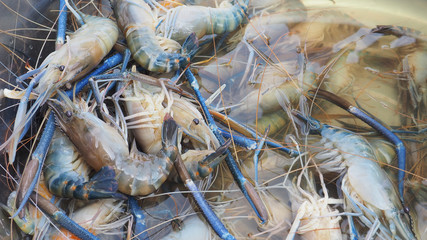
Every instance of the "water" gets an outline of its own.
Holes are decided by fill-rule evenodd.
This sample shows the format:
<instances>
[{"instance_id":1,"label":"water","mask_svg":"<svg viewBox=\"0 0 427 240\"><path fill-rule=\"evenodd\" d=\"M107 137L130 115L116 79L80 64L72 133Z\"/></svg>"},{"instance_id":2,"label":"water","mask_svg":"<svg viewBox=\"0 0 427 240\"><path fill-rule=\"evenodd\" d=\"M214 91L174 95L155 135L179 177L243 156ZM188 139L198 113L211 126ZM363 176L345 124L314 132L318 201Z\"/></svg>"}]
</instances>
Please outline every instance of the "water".
<instances>
[{"instance_id":1,"label":"water","mask_svg":"<svg viewBox=\"0 0 427 240\"><path fill-rule=\"evenodd\" d=\"M304 1L305 9L298 4L289 6L284 4L275 6L274 1L249 11L252 20L243 30L230 34L216 50L217 56L207 63L195 66L204 96L208 97L222 85L227 84L221 96L211 104L219 109L226 108L230 116L263 132L267 126L271 126L269 135L281 142L295 145L291 135L300 145L301 149L311 151L319 139L314 137L307 142L289 119L289 109L293 108L305 112L309 112L320 121L378 138L369 127L343 110L320 99L310 102L301 97L308 90L319 86L335 93L358 105L375 116L386 125L394 129L416 131L426 128L426 82L409 79L424 74L425 45L422 40L427 34L427 20L423 11L426 7L425 1L414 1L407 3L400 1ZM232 233L242 239L252 237L259 239L283 239L288 234L296 214L296 201L301 197L294 187L296 177L302 172L308 175L313 174L315 191L309 194L324 197L319 176L312 161L305 164L309 156L294 163L294 159L266 149L261 156L259 187L261 196L271 211L273 219L267 226L258 225L255 215L241 194L224 166L219 167L207 197ZM53 50L55 33L49 31L55 27L57 2L12 1L0 5L1 12L9 12L0 17L2 24L0 38L4 50L1 55L0 77L13 85L15 76L25 72L24 68L25 62L34 67L39 65L42 59ZM160 239L172 230L172 218L176 217L185 221L184 216L194 214L186 195L177 192L184 187L172 185L163 187L164 196L157 192L158 198L147 198L143 202L150 228L149 232L153 239ZM408 150L408 179L416 183L426 179L425 164L426 148L425 133L417 135L403 134ZM403 26L419 31L419 37L390 36L370 33L371 28L382 24ZM243 171L249 179L253 179L252 153L237 148ZM1 139L5 139L8 126L13 122L15 108L1 111ZM336 188L338 175L326 174L327 189L332 197L339 198ZM214 48L210 47L201 54L195 61L202 61L212 56ZM425 198L410 202L413 209L425 209ZM1 202L5 202L9 188L4 177L2 187ZM420 221L416 223L421 230L426 217L421 210L417 210ZM397 166L392 160L385 169L391 172L389 176L396 176L396 171L390 166ZM17 101L1 99L1 108L12 105ZM98 6L105 15L109 15L108 2ZM345 217L340 221L343 234L348 234ZM407 199L413 199L413 188L408 187ZM23 147L21 161L25 163L26 151ZM417 76L409 76L414 69L419 71ZM86 12L94 12L93 5L89 5ZM301 185L306 189L310 185L308 180ZM342 204L331 205L342 211ZM163 213L163 209L170 209L169 213ZM67 29L75 29L70 23ZM6 84L1 82L0 87L5 88ZM5 154L2 162L6 161ZM2 176L6 176L3 169ZM305 238L297 234L298 238Z\"/></svg>"}]
</instances>

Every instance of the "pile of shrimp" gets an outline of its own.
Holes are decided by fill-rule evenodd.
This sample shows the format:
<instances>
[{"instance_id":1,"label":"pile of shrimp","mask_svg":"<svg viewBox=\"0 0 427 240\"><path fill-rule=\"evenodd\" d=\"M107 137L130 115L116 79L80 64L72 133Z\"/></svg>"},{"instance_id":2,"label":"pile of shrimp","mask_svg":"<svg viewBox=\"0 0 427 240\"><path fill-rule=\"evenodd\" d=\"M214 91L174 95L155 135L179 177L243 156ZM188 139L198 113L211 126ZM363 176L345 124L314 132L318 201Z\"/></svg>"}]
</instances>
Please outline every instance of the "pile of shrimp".
<instances>
[{"instance_id":1,"label":"pile of shrimp","mask_svg":"<svg viewBox=\"0 0 427 240\"><path fill-rule=\"evenodd\" d=\"M427 33L424 28L388 25L386 21L366 23L334 7L334 1L329 2L330 8L309 8L301 0L163 1L123 0L74 2L85 23L79 27L80 19L69 13L67 20L67 37L64 46L55 46L59 4L46 1L36 4L0 0L0 11L9 13L8 22L1 15L0 46L5 50L0 53L0 114L1 152L0 237L7 239L21 239L27 235L37 239L78 239L74 235L58 225L40 209L37 202L27 204L20 215L14 217L22 197L24 170L34 166L31 160L50 114L54 114L56 127L35 191L64 212L74 221L101 239L220 239L205 219L173 164L179 154L192 178L226 229L237 239L427 239L427 89ZM351 103L395 133L406 147L406 165L403 196L399 194L398 163L395 145L360 119L321 97L320 91L327 91ZM267 211L268 220L262 224L243 195L221 156L213 167L199 164L224 146L230 150L243 174L254 187ZM197 78L201 93L218 126L233 136L245 136L258 146L241 146L235 139L227 146L221 145L183 73L191 70ZM120 64L89 80L92 87L86 87L71 100L63 93L76 91L75 83L86 76L114 54L123 53L130 50L131 56L126 69ZM144 227L135 222L136 216L126 198L133 196L142 210ZM40 81L28 97L28 106L18 106L30 81L39 77ZM266 142L277 143L299 153L290 155ZM43 69L26 79L18 77L37 69Z\"/></svg>"}]
</instances>

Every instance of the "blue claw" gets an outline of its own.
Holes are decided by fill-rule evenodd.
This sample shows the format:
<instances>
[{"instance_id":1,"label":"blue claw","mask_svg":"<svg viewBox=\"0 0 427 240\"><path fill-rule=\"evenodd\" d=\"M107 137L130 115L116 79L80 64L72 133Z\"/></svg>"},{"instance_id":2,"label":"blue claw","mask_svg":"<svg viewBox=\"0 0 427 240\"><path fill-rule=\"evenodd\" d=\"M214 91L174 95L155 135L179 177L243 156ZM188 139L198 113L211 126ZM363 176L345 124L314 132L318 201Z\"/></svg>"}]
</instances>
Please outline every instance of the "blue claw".
<instances>
[{"instance_id":1,"label":"blue claw","mask_svg":"<svg viewBox=\"0 0 427 240\"><path fill-rule=\"evenodd\" d=\"M319 96L331 102L344 109L350 113L366 123L379 132L396 146L396 150L398 159L398 169L399 167L398 176L398 187L400 196L402 203L404 203L404 199L403 195L404 191L404 181L406 165L406 149L402 141L391 131L382 125L367 114L361 110L354 106L349 102L342 98L330 92L324 90L316 89L308 92L314 96Z\"/></svg>"},{"instance_id":2,"label":"blue claw","mask_svg":"<svg viewBox=\"0 0 427 240\"><path fill-rule=\"evenodd\" d=\"M255 141L246 137L250 136L255 139L259 137L256 132L252 129L246 126L240 124L228 116L227 116L226 120L233 123L232 125L237 127L239 129L232 129L246 136L240 136L233 133L233 141L238 145L247 148L248 150L252 150L256 149L257 145L256 141ZM293 157L300 155L298 151L291 149L287 148L271 139L267 138L264 143L275 150L281 151ZM231 138L231 134L227 131L219 128L223 137L227 138ZM224 118L219 120L222 121L225 119L225 115L220 117ZM215 114L219 115L223 115L222 114L215 112Z\"/></svg>"},{"instance_id":3,"label":"blue claw","mask_svg":"<svg viewBox=\"0 0 427 240\"><path fill-rule=\"evenodd\" d=\"M60 0L60 4L59 9L60 11L58 19L58 28L56 42L56 49L59 49L65 42L66 23L67 21L67 7L65 1L66 0Z\"/></svg>"},{"instance_id":4,"label":"blue claw","mask_svg":"<svg viewBox=\"0 0 427 240\"><path fill-rule=\"evenodd\" d=\"M20 193L23 189L27 189L26 193L20 202L18 209L13 217L14 217L21 212L28 200L35 187L37 182L40 175L43 164L45 158L56 127L55 124L55 117L53 113L50 113L49 118L47 122L44 130L41 137L38 145L36 149L32 155L32 160L28 164L31 166L38 166L37 171L34 175L32 172L33 169L29 167L25 168L21 181L21 183L26 183L30 182L30 186L28 188L24 187L20 187ZM78 93L86 86L88 82L90 77L94 76L106 71L106 70L115 66L121 62L123 57L118 53L104 61L104 64L90 74L85 78L76 84L75 89L67 91L66 93L69 98L72 99L74 94Z\"/></svg>"},{"instance_id":5,"label":"blue claw","mask_svg":"<svg viewBox=\"0 0 427 240\"><path fill-rule=\"evenodd\" d=\"M269 125L265 131L263 138L260 139L257 147L253 157L254 161L255 171L255 182L257 186L258 184L258 169L259 155L262 148L264 144L267 137L268 133L270 129L270 127Z\"/></svg>"},{"instance_id":6,"label":"blue claw","mask_svg":"<svg viewBox=\"0 0 427 240\"><path fill-rule=\"evenodd\" d=\"M184 164L181 158L180 154L178 154L174 162L175 167L181 179L189 190L194 198L196 202L206 219L210 225L221 239L232 240L236 239L229 232L225 227L220 220L213 211L193 181Z\"/></svg>"},{"instance_id":7,"label":"blue claw","mask_svg":"<svg viewBox=\"0 0 427 240\"><path fill-rule=\"evenodd\" d=\"M219 129L221 132L222 136L228 139L233 138L233 140L235 143L236 144L247 149L248 150L254 150L257 148L257 144L256 141L253 140L242 136L236 135L238 134L233 134L233 136L227 131L223 129L219 128Z\"/></svg>"},{"instance_id":8,"label":"blue claw","mask_svg":"<svg viewBox=\"0 0 427 240\"><path fill-rule=\"evenodd\" d=\"M131 196L129 196L128 201L130 210L134 218L135 223L133 231L134 237L131 239L144 240L148 240L149 238L147 230L146 221L145 217L141 208L138 204L135 198Z\"/></svg>"},{"instance_id":9,"label":"blue claw","mask_svg":"<svg viewBox=\"0 0 427 240\"><path fill-rule=\"evenodd\" d=\"M21 201L19 206L12 218L14 218L21 212L32 193L37 183L37 181L41 173L43 162L46 156L50 142L53 136L55 128L55 116L51 113L48 120L45 128L42 134L42 136L36 149L33 153L31 161L27 165L24 171L20 182L25 184L31 181L30 185L28 187L20 184L20 191L18 191L18 195L17 200L20 200L19 193L25 189L28 189L25 194ZM34 174L33 166L37 166L37 170Z\"/></svg>"},{"instance_id":10,"label":"blue claw","mask_svg":"<svg viewBox=\"0 0 427 240\"><path fill-rule=\"evenodd\" d=\"M354 224L353 217L350 215L346 216L348 217L349 226L350 230L350 239L353 240L358 240L359 237L358 234L357 230Z\"/></svg>"},{"instance_id":11,"label":"blue claw","mask_svg":"<svg viewBox=\"0 0 427 240\"><path fill-rule=\"evenodd\" d=\"M263 223L267 221L268 217L267 211L262 201L252 185L243 175L237 165L230 151L227 148L227 156L225 160L229 169L242 192L254 210L261 221ZM209 127L211 129L221 145L225 142L218 127L216 125L205 103L205 100L201 94L199 90L199 86L197 80L188 68L185 72L186 77L188 80L192 89L194 90L197 100L201 107Z\"/></svg>"},{"instance_id":12,"label":"blue claw","mask_svg":"<svg viewBox=\"0 0 427 240\"><path fill-rule=\"evenodd\" d=\"M64 212L59 209L49 201L41 196L34 193L31 196L32 200L37 203L41 210L44 212L56 222L64 228L75 235L81 239L90 240L98 240L98 238L85 229L80 226L66 215Z\"/></svg>"}]
</instances>

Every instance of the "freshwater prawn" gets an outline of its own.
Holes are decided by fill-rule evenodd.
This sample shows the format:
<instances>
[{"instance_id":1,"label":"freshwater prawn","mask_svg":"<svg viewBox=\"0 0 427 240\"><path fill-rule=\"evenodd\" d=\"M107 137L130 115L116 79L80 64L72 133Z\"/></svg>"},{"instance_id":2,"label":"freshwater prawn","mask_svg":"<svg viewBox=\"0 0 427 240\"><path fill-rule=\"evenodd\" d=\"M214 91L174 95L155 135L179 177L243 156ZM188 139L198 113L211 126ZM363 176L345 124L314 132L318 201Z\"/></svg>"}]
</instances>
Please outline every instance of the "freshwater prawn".
<instances>
[{"instance_id":1,"label":"freshwater prawn","mask_svg":"<svg viewBox=\"0 0 427 240\"><path fill-rule=\"evenodd\" d=\"M226 1L222 2L219 8L215 8L199 6L187 6L183 5L169 10L157 29L157 33L165 37L173 39L179 42L185 40L190 34L195 33L196 37L201 39L204 35L217 34L221 34L236 30L245 18L249 0L235 0L233 5Z\"/></svg>"},{"instance_id":2,"label":"freshwater prawn","mask_svg":"<svg viewBox=\"0 0 427 240\"><path fill-rule=\"evenodd\" d=\"M178 152L177 143L178 127L173 120L164 121L162 129L162 149L156 155L139 152L134 143L130 152L129 152L127 143L117 129L102 121L92 113L83 111L75 106L70 100L63 102L53 101L49 103L57 118L57 123L74 144L78 151L89 165L97 171L106 166L112 166L115 170L118 183L118 188L120 192L130 195L148 195L157 189L166 179L173 165L173 161Z\"/></svg>"},{"instance_id":3,"label":"freshwater prawn","mask_svg":"<svg viewBox=\"0 0 427 240\"><path fill-rule=\"evenodd\" d=\"M123 99L127 112L126 120L128 129L131 129L138 145L145 153L152 154L156 154L161 148L161 126L165 116L170 113L181 128L184 136L180 137L180 143L178 147L184 162L194 180L196 176L203 178L211 173L213 169L225 156L220 153L226 149L227 143L222 148L211 130L205 122L201 114L194 105L187 99L181 97L174 93L169 93L161 87L138 81L131 80L123 92ZM171 178L174 178L176 172L174 170ZM209 163L202 166L202 162ZM163 104L166 99L168 104Z\"/></svg>"},{"instance_id":4,"label":"freshwater prawn","mask_svg":"<svg viewBox=\"0 0 427 240\"><path fill-rule=\"evenodd\" d=\"M375 224L379 222L379 234L387 239L398 237L405 239L415 239L407 220L401 213L403 207L398 194L394 186L384 171L377 162L375 152L365 138L346 130L323 124L312 118L308 119L297 113L298 117L307 121L311 132L320 134L322 138L319 142L327 149L316 154L315 158L324 164L318 168L327 171L345 172L342 182L341 188L345 194L346 200L348 207L365 215L359 218L367 227L372 228L367 235L371 237L376 231ZM340 151L331 151L330 148L335 148Z\"/></svg>"},{"instance_id":5,"label":"freshwater prawn","mask_svg":"<svg viewBox=\"0 0 427 240\"><path fill-rule=\"evenodd\" d=\"M108 54L117 40L118 36L118 29L116 23L109 19L101 17L87 15L80 12L75 14L85 23L77 31L68 37L68 41L59 49L51 53L43 62L40 67L21 76L18 80L19 81L29 77L35 75L34 79L29 83L24 95L21 99L16 115L14 127L12 135L0 148L2 149L9 145L9 164L14 162L17 146L24 128L37 111L51 96L55 94L56 90L67 84L74 82L85 75L100 63L103 58ZM31 108L26 112L31 90L38 84L34 91L38 95L37 99Z\"/></svg>"},{"instance_id":6,"label":"freshwater prawn","mask_svg":"<svg viewBox=\"0 0 427 240\"><path fill-rule=\"evenodd\" d=\"M182 45L181 53L172 53L166 52L160 44L158 38L155 33L155 28L157 19L154 12L151 9L149 5L142 0L110 0L118 25L125 37L129 48L135 60L143 67L152 72L170 72L186 66L189 62L197 47L198 43L195 35L191 33L186 36L187 40Z\"/></svg>"}]
</instances>

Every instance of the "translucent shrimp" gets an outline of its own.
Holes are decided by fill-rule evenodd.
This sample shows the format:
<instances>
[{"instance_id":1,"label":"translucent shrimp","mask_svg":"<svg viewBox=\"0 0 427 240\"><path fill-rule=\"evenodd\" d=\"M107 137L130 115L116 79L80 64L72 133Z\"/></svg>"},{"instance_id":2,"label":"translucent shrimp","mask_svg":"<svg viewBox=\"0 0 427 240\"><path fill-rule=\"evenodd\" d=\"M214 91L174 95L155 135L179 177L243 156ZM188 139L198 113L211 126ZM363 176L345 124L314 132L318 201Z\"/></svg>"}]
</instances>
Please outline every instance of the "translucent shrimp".
<instances>
[{"instance_id":1,"label":"translucent shrimp","mask_svg":"<svg viewBox=\"0 0 427 240\"><path fill-rule=\"evenodd\" d=\"M135 144L133 146L131 152L129 152L127 143L116 129L101 120L90 112L84 112L80 109L74 106L72 102L67 101L67 103L59 102L52 102L50 105L56 114L58 124L74 144L87 163L97 171L106 166L112 166L116 172L116 178L119 184L118 188L120 192L132 195L146 195L151 193L157 189L166 179L172 167L172 162L177 153L177 125L173 120L165 121L162 128L162 148L157 155L150 155L137 151Z\"/></svg>"},{"instance_id":2,"label":"translucent shrimp","mask_svg":"<svg viewBox=\"0 0 427 240\"><path fill-rule=\"evenodd\" d=\"M229 2L223 1L219 8L215 8L199 6L180 6L169 10L157 30L158 34L175 40L179 42L187 38L190 34L195 33L199 39L205 35L216 34L222 34L227 32L231 32L237 29L242 22L244 20L248 5L249 0L236 0L232 6Z\"/></svg>"},{"instance_id":3,"label":"translucent shrimp","mask_svg":"<svg viewBox=\"0 0 427 240\"><path fill-rule=\"evenodd\" d=\"M168 72L176 70L187 65L197 45L197 40L191 32L186 36L187 40L183 45L181 53L168 53L161 47L159 41L154 32L157 20L155 14L151 9L149 5L142 0L111 0L110 2L115 14L119 27L124 34L129 48L135 60L143 67L154 72Z\"/></svg>"},{"instance_id":4,"label":"translucent shrimp","mask_svg":"<svg viewBox=\"0 0 427 240\"><path fill-rule=\"evenodd\" d=\"M341 172L346 170L342 183L341 188L345 194L348 207L358 212L363 212L364 216L360 219L367 227L371 228L378 221L381 223L379 227L380 235L387 238L398 237L405 239L415 239L407 220L401 213L403 207L395 187L390 180L387 175L377 162L375 153L367 141L362 137L356 134L346 130L333 127L323 124L312 118L308 120L310 126L310 130L320 133L322 137L320 143L327 149L316 154L316 159L323 162L322 167L323 171L334 171ZM331 151L330 148L335 148L340 151ZM376 232L371 232L367 234L373 234Z\"/></svg>"}]
</instances>

